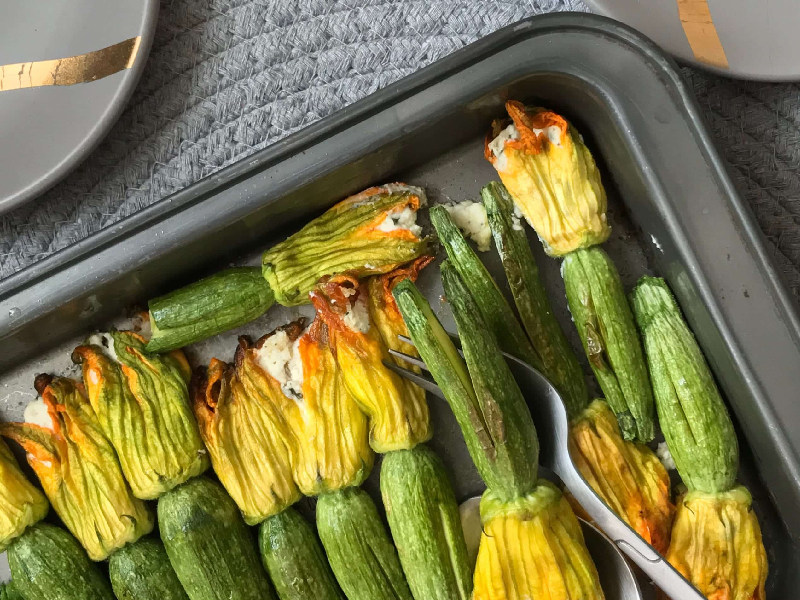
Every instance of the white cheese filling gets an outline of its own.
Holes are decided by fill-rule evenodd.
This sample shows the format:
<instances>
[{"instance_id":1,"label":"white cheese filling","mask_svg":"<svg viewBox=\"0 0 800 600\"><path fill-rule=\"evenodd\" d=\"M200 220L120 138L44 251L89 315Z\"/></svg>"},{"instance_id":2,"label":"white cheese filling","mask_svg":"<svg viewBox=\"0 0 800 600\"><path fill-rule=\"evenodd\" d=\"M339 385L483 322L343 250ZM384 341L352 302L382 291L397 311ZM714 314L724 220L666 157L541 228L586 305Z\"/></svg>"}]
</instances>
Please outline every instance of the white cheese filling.
<instances>
[{"instance_id":1,"label":"white cheese filling","mask_svg":"<svg viewBox=\"0 0 800 600\"><path fill-rule=\"evenodd\" d=\"M365 334L370 330L370 322L369 315L366 303L363 298L359 298L356 302L351 305L344 316L343 321L346 326L352 330Z\"/></svg>"},{"instance_id":2,"label":"white cheese filling","mask_svg":"<svg viewBox=\"0 0 800 600\"><path fill-rule=\"evenodd\" d=\"M302 400L303 366L299 349L299 345L302 334L293 343L285 331L279 331L268 338L256 352L257 362L267 373L279 382L282 392L289 398L296 400Z\"/></svg>"},{"instance_id":3,"label":"white cheese filling","mask_svg":"<svg viewBox=\"0 0 800 600\"><path fill-rule=\"evenodd\" d=\"M515 202L514 206L514 210L512 218L512 227L514 230L523 231L524 228L521 222L523 215L518 205Z\"/></svg>"},{"instance_id":4,"label":"white cheese filling","mask_svg":"<svg viewBox=\"0 0 800 600\"><path fill-rule=\"evenodd\" d=\"M120 362L115 350L114 338L108 333L97 333L90 336L87 340L87 344L97 346L101 348L104 355L111 360L117 363Z\"/></svg>"},{"instance_id":5,"label":"white cheese filling","mask_svg":"<svg viewBox=\"0 0 800 600\"><path fill-rule=\"evenodd\" d=\"M676 464L672 455L666 443L667 442L662 442L657 445L656 453L659 459L667 470L676 470L677 468Z\"/></svg>"},{"instance_id":6,"label":"white cheese filling","mask_svg":"<svg viewBox=\"0 0 800 600\"><path fill-rule=\"evenodd\" d=\"M28 403L24 410L23 417L24 422L40 426L54 431L54 426L51 418L48 412L47 406L42 398L38 398Z\"/></svg>"},{"instance_id":7,"label":"white cheese filling","mask_svg":"<svg viewBox=\"0 0 800 600\"><path fill-rule=\"evenodd\" d=\"M542 129L532 128L532 130L537 136L542 134L546 135L550 143L556 146L561 146L561 130L558 126L552 125L546 127Z\"/></svg>"},{"instance_id":8,"label":"white cheese filling","mask_svg":"<svg viewBox=\"0 0 800 600\"><path fill-rule=\"evenodd\" d=\"M497 135L489 144L489 148L496 158L494 165L498 172L502 172L506 170L507 166L507 158L504 152L506 143L510 141L516 141L520 139L520 133L514 124L510 124ZM544 134L550 143L556 146L561 146L561 130L557 125L552 125L541 129L535 128L531 130L538 136Z\"/></svg>"},{"instance_id":9,"label":"white cheese filling","mask_svg":"<svg viewBox=\"0 0 800 600\"><path fill-rule=\"evenodd\" d=\"M416 224L417 212L409 207L405 207L399 212L390 213L376 229L385 232L391 232L397 230L407 230L419 238L423 230L420 226Z\"/></svg>"},{"instance_id":10,"label":"white cheese filling","mask_svg":"<svg viewBox=\"0 0 800 600\"><path fill-rule=\"evenodd\" d=\"M506 142L511 141L516 141L520 139L520 135L519 132L513 123L512 123L500 132L489 144L490 149L495 156L498 157L503 154Z\"/></svg>"},{"instance_id":11,"label":"white cheese filling","mask_svg":"<svg viewBox=\"0 0 800 600\"><path fill-rule=\"evenodd\" d=\"M465 201L463 202L443 205L456 225L466 235L476 243L479 251L484 252L489 250L491 246L491 230L488 223L488 219L486 211L481 202Z\"/></svg>"},{"instance_id":12,"label":"white cheese filling","mask_svg":"<svg viewBox=\"0 0 800 600\"><path fill-rule=\"evenodd\" d=\"M501 131L489 144L489 148L496 158L494 162L494 166L498 172L502 172L506 170L507 166L507 158L504 152L506 142L519 140L520 136L519 132L513 123Z\"/></svg>"},{"instance_id":13,"label":"white cheese filling","mask_svg":"<svg viewBox=\"0 0 800 600\"><path fill-rule=\"evenodd\" d=\"M462 529L467 547L468 558L473 566L476 562L482 531L482 525L480 515L480 497L473 497L463 502L459 507L459 511Z\"/></svg>"}]
</instances>

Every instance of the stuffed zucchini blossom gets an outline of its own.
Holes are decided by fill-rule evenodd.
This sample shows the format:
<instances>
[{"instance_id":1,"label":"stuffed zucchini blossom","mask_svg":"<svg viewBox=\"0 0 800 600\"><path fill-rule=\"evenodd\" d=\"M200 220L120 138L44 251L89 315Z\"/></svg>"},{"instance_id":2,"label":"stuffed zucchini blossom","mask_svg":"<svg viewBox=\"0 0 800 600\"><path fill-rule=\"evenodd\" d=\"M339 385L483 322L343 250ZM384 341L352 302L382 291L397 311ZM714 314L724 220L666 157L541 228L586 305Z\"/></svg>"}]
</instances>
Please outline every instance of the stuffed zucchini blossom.
<instances>
[{"instance_id":1,"label":"stuffed zucchini blossom","mask_svg":"<svg viewBox=\"0 0 800 600\"><path fill-rule=\"evenodd\" d=\"M142 501L135 497L123 476L115 451L106 438L80 383L68 378L39 375L35 385L41 395L51 421L48 427L31 423L7 423L0 425L0 434L19 443L26 450L28 462L38 477L47 496L62 521L83 546L92 560L104 560L115 550L135 541L152 531L154 524L153 516Z\"/></svg>"}]
</instances>

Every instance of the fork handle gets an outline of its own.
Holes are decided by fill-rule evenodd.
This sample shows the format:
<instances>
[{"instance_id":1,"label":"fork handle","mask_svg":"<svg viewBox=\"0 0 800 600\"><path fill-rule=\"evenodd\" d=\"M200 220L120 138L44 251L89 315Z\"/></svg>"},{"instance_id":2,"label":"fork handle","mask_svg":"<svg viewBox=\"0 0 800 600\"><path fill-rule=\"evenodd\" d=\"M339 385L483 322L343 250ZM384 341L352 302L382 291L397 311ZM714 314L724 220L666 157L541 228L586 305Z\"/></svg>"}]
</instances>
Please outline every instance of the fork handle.
<instances>
[{"instance_id":1,"label":"fork handle","mask_svg":"<svg viewBox=\"0 0 800 600\"><path fill-rule=\"evenodd\" d=\"M703 595L651 546L614 513L596 494L575 469L566 467L567 473L559 474L574 497L599 527L664 593L674 600L706 600Z\"/></svg>"}]
</instances>

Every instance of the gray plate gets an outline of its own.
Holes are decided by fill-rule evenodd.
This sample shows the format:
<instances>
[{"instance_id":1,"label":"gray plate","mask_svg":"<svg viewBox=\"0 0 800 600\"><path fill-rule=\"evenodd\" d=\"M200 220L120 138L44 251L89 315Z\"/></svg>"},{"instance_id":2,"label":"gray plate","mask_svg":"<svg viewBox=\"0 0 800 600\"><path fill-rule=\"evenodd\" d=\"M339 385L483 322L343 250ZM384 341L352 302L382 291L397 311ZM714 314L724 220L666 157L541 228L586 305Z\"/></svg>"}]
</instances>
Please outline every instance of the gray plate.
<instances>
[{"instance_id":1,"label":"gray plate","mask_svg":"<svg viewBox=\"0 0 800 600\"><path fill-rule=\"evenodd\" d=\"M797 26L800 21L800 1L791 0L584 0L595 12L618 20L646 34L665 49L681 59L723 75L749 79L783 81L800 79L800 38L797 34ZM727 65L716 64L724 56Z\"/></svg>"},{"instance_id":2,"label":"gray plate","mask_svg":"<svg viewBox=\"0 0 800 600\"><path fill-rule=\"evenodd\" d=\"M143 69L152 41L159 5L157 0L36 0L32 1L4 0L0 9L0 66L60 59L97 51L141 35L135 60L131 67L93 81L71 85L48 85L18 89L0 89L0 212L6 211L41 194L80 163L107 133L121 113ZM114 59L106 55L101 62L105 65L114 64ZM24 72L19 78L23 85L31 85Z\"/></svg>"},{"instance_id":3,"label":"gray plate","mask_svg":"<svg viewBox=\"0 0 800 600\"><path fill-rule=\"evenodd\" d=\"M738 420L742 452L741 479L752 491L770 559L769 595L789 599L800 586L800 478L798 464L800 405L795 399L800 385L800 328L789 295L778 279L747 209L736 193L674 63L634 31L601 17L571 14L547 16L524 21L488 37L241 162L222 171L104 231L0 282L0 412L5 419L20 419L24 403L33 398L32 381L37 371L76 374L69 361L70 350L87 333L134 304L232 264L258 264L261 249L288 235L334 202L371 184L400 179L428 187L433 202L473 198L495 174L482 155L482 141L491 118L501 115L504 98L521 98L553 107L574 121L597 158L609 196L612 236L606 246L629 287L643 272L661 274L669 280ZM472 496L483 489L452 416L444 404L431 401L436 435L431 444L449 467L459 500ZM194 364L205 364L211 356L231 359L237 334L259 335L309 310L277 308L255 322L188 349ZM532 237L543 275L564 328L578 344L566 308L557 261L543 256L540 244ZM440 302L441 286L435 264L423 273L419 283L447 328L454 328L448 307ZM485 255L490 271L501 273L494 253ZM367 487L375 492L375 474Z\"/></svg>"}]
</instances>

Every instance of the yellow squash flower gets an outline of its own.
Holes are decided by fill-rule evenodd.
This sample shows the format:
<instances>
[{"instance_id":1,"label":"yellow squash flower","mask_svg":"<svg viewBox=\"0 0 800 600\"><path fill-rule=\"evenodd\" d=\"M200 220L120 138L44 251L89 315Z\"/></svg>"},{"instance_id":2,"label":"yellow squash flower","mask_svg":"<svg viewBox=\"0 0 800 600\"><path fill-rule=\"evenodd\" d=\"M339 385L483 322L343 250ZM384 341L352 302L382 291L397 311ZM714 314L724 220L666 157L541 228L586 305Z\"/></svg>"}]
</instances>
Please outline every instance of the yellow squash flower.
<instances>
[{"instance_id":1,"label":"yellow squash flower","mask_svg":"<svg viewBox=\"0 0 800 600\"><path fill-rule=\"evenodd\" d=\"M290 306L308 303L308 294L320 278L350 271L360 277L368 275L386 273L424 254L428 241L421 236L421 227L416 224L416 212L426 204L426 196L422 188L396 183L367 189L338 203L290 237L265 252L262 259L263 274L275 295L276 301L285 306Z\"/></svg>"},{"instance_id":2,"label":"yellow squash flower","mask_svg":"<svg viewBox=\"0 0 800 600\"><path fill-rule=\"evenodd\" d=\"M431 438L432 433L425 391L386 368L382 362L392 360L379 329L373 323L369 309L376 304L370 297L367 285L348 275L342 275L319 284L310 294L318 316L327 326L330 341L347 388L361 409L369 418L370 445L376 452L384 453L394 450L409 449ZM384 314L384 323L392 317Z\"/></svg>"},{"instance_id":3,"label":"yellow squash flower","mask_svg":"<svg viewBox=\"0 0 800 600\"><path fill-rule=\"evenodd\" d=\"M248 524L254 525L280 512L301 498L300 492L292 477L292 448L288 440L288 429L284 418L269 399L258 393L251 395L252 385L246 386L241 380L259 376L244 359L249 345L243 339L235 354L235 367L213 358L207 370L198 370L192 383L194 409L203 439L210 453L213 467L223 485L237 504Z\"/></svg>"},{"instance_id":4,"label":"yellow squash flower","mask_svg":"<svg viewBox=\"0 0 800 600\"><path fill-rule=\"evenodd\" d=\"M662 554L667 551L675 508L670 501L670 482L668 473L653 451L643 444L623 440L616 417L604 400L594 400L572 424L569 443L572 457L581 474L595 491L615 513L625 520L640 536Z\"/></svg>"},{"instance_id":5,"label":"yellow squash flower","mask_svg":"<svg viewBox=\"0 0 800 600\"><path fill-rule=\"evenodd\" d=\"M710 600L765 600L765 586L768 570L767 558L757 517L752 509L752 497L744 486L737 486L727 492L715 493L689 492L678 500L676 513L667 560Z\"/></svg>"},{"instance_id":6,"label":"yellow squash flower","mask_svg":"<svg viewBox=\"0 0 800 600\"><path fill-rule=\"evenodd\" d=\"M116 450L123 471L136 497L143 499L154 499L207 469L210 463L189 403L188 386L191 370L182 351L178 350L161 355L145 351L146 340L138 334L128 331L116 331L92 336L73 352L73 360L82 364L84 382L89 399L104 433Z\"/></svg>"},{"instance_id":7,"label":"yellow squash flower","mask_svg":"<svg viewBox=\"0 0 800 600\"><path fill-rule=\"evenodd\" d=\"M39 489L34 486L26 479L10 449L5 442L0 439L0 552L4 551L13 539L22 534L28 526L34 524L44 518L48 511L49 505L47 500Z\"/></svg>"},{"instance_id":8,"label":"yellow squash flower","mask_svg":"<svg viewBox=\"0 0 800 600\"><path fill-rule=\"evenodd\" d=\"M368 440L367 419L348 392L331 347L328 327L318 318L306 329L303 318L268 334L244 351L242 368L251 374L242 380L251 395L260 396L277 407L286 423L294 479L303 495L313 495L361 484L370 472L374 459Z\"/></svg>"},{"instance_id":9,"label":"yellow squash flower","mask_svg":"<svg viewBox=\"0 0 800 600\"><path fill-rule=\"evenodd\" d=\"M46 495L63 522L84 547L92 561L104 560L115 550L142 537L152 531L154 524L153 516L141 500L134 497L122 474L115 451L104 435L97 418L80 384L69 378L41 376L37 377L36 388L41 394L52 420L53 429L25 423L7 423L0 425L0 434L16 441L25 449L29 463L39 478Z\"/></svg>"},{"instance_id":10,"label":"yellow squash flower","mask_svg":"<svg viewBox=\"0 0 800 600\"><path fill-rule=\"evenodd\" d=\"M596 569L585 544L580 524L567 501L556 487L548 482L540 481L534 491L526 496L506 502L499 501L490 491L485 492L481 500L480 509L483 528L475 570L473 600L525 600L543 598L551 600L587 600L604 598Z\"/></svg>"},{"instance_id":11,"label":"yellow squash flower","mask_svg":"<svg viewBox=\"0 0 800 600\"><path fill-rule=\"evenodd\" d=\"M540 108L529 108L516 101L510 101L505 104L512 123L496 121L485 145L485 156L494 166L516 205L540 237L548 254L558 256L605 241L611 232L606 217L607 199L595 161L579 133L560 115Z\"/></svg>"}]
</instances>

